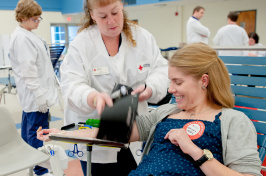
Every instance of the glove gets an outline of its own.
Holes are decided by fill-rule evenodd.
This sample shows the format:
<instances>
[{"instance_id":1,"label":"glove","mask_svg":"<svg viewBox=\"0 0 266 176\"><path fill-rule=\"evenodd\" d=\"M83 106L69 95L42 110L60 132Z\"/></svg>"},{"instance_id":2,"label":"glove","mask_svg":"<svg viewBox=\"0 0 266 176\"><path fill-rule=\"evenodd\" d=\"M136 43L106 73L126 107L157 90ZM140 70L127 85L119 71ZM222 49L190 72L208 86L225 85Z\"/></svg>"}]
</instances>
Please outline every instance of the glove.
<instances>
[{"instance_id":1,"label":"glove","mask_svg":"<svg viewBox=\"0 0 266 176\"><path fill-rule=\"evenodd\" d=\"M42 96L35 97L35 101L36 101L38 107L38 111L42 113L46 113L48 110L48 106L46 102L46 97L45 99L44 95L40 95Z\"/></svg>"}]
</instances>

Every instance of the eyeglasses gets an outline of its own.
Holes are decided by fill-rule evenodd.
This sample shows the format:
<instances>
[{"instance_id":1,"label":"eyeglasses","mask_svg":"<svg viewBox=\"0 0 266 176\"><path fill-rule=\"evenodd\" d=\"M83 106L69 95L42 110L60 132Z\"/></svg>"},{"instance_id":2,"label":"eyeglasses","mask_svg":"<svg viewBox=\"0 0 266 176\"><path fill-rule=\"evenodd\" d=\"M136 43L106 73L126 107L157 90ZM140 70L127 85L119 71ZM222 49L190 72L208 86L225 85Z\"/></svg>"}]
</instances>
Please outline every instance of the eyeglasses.
<instances>
[{"instance_id":1,"label":"eyeglasses","mask_svg":"<svg viewBox=\"0 0 266 176\"><path fill-rule=\"evenodd\" d=\"M36 19L28 18L31 20L36 23L37 23L43 20L42 16L41 18L40 16L39 18L35 20Z\"/></svg>"}]
</instances>

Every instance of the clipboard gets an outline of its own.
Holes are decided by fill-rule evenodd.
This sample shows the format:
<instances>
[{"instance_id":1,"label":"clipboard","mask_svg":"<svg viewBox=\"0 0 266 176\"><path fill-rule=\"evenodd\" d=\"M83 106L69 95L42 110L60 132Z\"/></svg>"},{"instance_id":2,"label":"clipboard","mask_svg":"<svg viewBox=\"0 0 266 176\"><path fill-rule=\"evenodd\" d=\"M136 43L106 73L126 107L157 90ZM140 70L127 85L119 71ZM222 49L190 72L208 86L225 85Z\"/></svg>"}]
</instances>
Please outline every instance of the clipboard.
<instances>
[{"instance_id":1,"label":"clipboard","mask_svg":"<svg viewBox=\"0 0 266 176\"><path fill-rule=\"evenodd\" d=\"M129 144L127 144L119 142L112 141L99 139L94 138L90 138L75 136L71 136L63 134L55 133L50 133L49 138L52 140L60 141L65 142L75 143L82 144L91 145L95 145L107 147L125 148L129 148L128 147Z\"/></svg>"}]
</instances>

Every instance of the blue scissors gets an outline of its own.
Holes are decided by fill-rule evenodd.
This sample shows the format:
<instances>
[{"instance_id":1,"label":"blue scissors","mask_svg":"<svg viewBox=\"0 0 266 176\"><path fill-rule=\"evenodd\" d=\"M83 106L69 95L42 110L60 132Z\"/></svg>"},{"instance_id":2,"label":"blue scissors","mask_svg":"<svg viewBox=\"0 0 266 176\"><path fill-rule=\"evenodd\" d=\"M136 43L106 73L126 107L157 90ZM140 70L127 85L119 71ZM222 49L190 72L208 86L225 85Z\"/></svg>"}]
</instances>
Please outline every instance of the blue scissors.
<instances>
[{"instance_id":1,"label":"blue scissors","mask_svg":"<svg viewBox=\"0 0 266 176\"><path fill-rule=\"evenodd\" d=\"M73 151L69 151L68 153L69 157L73 157L75 155L73 154L77 154L80 158L81 157L85 154L81 151L78 151L78 147L77 144L74 144L74 148Z\"/></svg>"},{"instance_id":2,"label":"blue scissors","mask_svg":"<svg viewBox=\"0 0 266 176\"><path fill-rule=\"evenodd\" d=\"M146 142L145 140L142 145L142 148L137 150L136 149L136 154L137 156L141 156L143 152Z\"/></svg>"}]
</instances>

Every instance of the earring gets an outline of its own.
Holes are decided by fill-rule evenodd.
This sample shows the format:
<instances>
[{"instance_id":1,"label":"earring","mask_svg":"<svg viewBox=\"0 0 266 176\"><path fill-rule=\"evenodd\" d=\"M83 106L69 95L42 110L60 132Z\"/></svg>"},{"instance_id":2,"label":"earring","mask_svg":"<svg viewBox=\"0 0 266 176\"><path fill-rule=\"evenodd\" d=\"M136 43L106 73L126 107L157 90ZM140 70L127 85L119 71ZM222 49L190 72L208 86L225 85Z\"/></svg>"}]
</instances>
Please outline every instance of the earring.
<instances>
[{"instance_id":1,"label":"earring","mask_svg":"<svg viewBox=\"0 0 266 176\"><path fill-rule=\"evenodd\" d=\"M202 89L205 90L207 88L204 86L202 86Z\"/></svg>"},{"instance_id":2,"label":"earring","mask_svg":"<svg viewBox=\"0 0 266 176\"><path fill-rule=\"evenodd\" d=\"M97 21L93 20L93 23L96 24L96 22Z\"/></svg>"}]
</instances>

